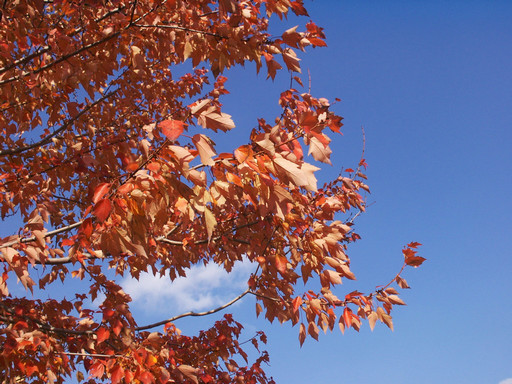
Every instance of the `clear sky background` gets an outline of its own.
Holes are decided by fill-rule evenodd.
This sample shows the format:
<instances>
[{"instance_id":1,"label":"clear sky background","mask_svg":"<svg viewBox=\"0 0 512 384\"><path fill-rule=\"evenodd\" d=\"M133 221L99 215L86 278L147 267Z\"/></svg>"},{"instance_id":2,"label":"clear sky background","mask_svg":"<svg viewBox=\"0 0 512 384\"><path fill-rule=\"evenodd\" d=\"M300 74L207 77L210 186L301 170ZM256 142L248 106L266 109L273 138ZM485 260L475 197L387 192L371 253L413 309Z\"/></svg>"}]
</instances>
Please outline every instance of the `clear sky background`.
<instances>
[{"instance_id":1,"label":"clear sky background","mask_svg":"<svg viewBox=\"0 0 512 384\"><path fill-rule=\"evenodd\" d=\"M271 366L268 370L279 383L438 383L497 384L512 376L512 259L511 255L512 123L512 1L354 1L305 1L313 21L326 29L328 48L312 50L301 56L305 84L308 68L311 74L311 90L314 95L343 100L333 108L345 117L344 136L334 141L334 167L323 170L318 178L325 180L336 176L340 166L349 167L356 165L362 148L361 124L366 131L366 155L372 205L355 226L364 239L351 248L352 266L359 280L343 286L340 293L358 289L368 291L392 278L402 264L401 247L412 240L423 243L420 254L429 260L420 268L407 270L405 276L412 288L402 295L409 306L394 310L395 332L381 325L371 333L366 323L361 331L321 335L319 343L309 338L300 350L297 337L298 329L276 324L269 327L254 318L254 301L251 297L234 310L237 318L246 322L248 330L264 328L268 335ZM232 95L226 99L226 112L231 113L244 136L260 115L272 120L277 110L277 95L288 86L287 75L273 84L249 69L229 74ZM230 149L236 136L234 132L216 141ZM289 20L289 27L308 20ZM195 319L180 324L186 329ZM276 34L282 32L282 26L276 24Z\"/></svg>"},{"instance_id":2,"label":"clear sky background","mask_svg":"<svg viewBox=\"0 0 512 384\"><path fill-rule=\"evenodd\" d=\"M308 338L300 349L297 329L256 319L252 296L230 309L245 326L247 339L261 328L268 334L271 364L266 371L279 383L401 384L416 383L512 384L512 226L511 222L512 156L512 1L417 1L321 0L305 2L312 20L326 29L328 48L311 50L302 55L303 83L308 84L308 68L311 75L311 92L316 96L343 100L332 108L345 117L344 135L333 140L333 167L324 166L318 177L322 182L336 177L341 167L356 167L362 151L361 125L365 129L369 183L372 193L367 200L374 203L356 222L356 231L363 236L349 251L358 281L345 283L338 292L340 297L355 289L367 292L392 279L402 264L401 248L410 241L421 241L420 255L428 259L420 269L407 269L404 275L412 289L401 294L409 306L396 308L394 315L394 333L381 324L371 333L366 322L359 333L351 330L342 335L339 331L320 336L320 342ZM142 325L190 310L209 310L242 292L253 266L241 266L228 278L214 266L193 270L189 279L171 283L144 277L138 285L125 279L124 286L133 296L135 314ZM278 94L289 86L289 76L283 71L273 83L250 67L229 73L227 87L232 93L225 98L225 112L232 114L238 128L215 139L221 150L232 151L235 143L244 144L258 116L271 121L279 114ZM186 333L210 325L218 316L199 319L182 319L175 324ZM297 24L305 25L309 18L292 19L285 24L274 24L276 35ZM3 223L2 233L9 234L9 228Z\"/></svg>"},{"instance_id":3,"label":"clear sky background","mask_svg":"<svg viewBox=\"0 0 512 384\"><path fill-rule=\"evenodd\" d=\"M363 239L349 250L358 281L343 284L339 296L356 289L370 291L377 285L387 283L402 266L401 246L413 240L424 244L419 253L429 260L419 269L407 269L404 276L412 288L401 295L409 305L394 310L394 333L381 324L371 333L366 323L360 333L353 331L321 335L319 343L310 339L299 349L298 328L276 324L269 326L254 315L254 298L248 298L231 310L245 324L248 337L261 328L268 334L271 365L267 370L278 383L313 383L380 384L421 383L511 384L512 380L512 260L511 256L512 122L512 1L369 1L305 1L312 19L326 29L328 48L311 50L302 55L303 81L307 86L309 69L311 76L311 90L314 96L343 99L333 108L345 118L344 135L333 142L333 167L323 168L318 178L324 181L337 176L340 168L356 166L362 150L361 125L365 131L369 182L372 192L367 201L374 203L355 225ZM205 270L194 270L193 278L174 285L149 279L136 287L127 285L140 309L144 308L149 319L170 310L207 309L239 293L252 267L241 267L228 279L212 266ZM232 114L238 128L215 139L222 150L231 151L235 142L244 143L258 116L272 121L279 112L277 97L290 83L285 72L273 83L255 75L251 66L228 74L231 94L224 99L226 112ZM176 324L185 331L197 329L210 323L211 319L185 320ZM307 22L305 18L288 20L288 27ZM286 28L277 22L273 28L277 36Z\"/></svg>"}]
</instances>

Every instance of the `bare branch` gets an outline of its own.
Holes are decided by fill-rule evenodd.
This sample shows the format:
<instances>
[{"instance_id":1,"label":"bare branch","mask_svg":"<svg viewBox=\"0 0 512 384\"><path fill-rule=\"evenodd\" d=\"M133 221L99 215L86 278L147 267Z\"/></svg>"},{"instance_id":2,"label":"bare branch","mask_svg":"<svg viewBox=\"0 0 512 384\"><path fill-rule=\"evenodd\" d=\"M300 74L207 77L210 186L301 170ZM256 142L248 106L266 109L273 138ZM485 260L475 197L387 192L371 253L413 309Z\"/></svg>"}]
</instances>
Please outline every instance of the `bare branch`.
<instances>
[{"instance_id":1,"label":"bare branch","mask_svg":"<svg viewBox=\"0 0 512 384\"><path fill-rule=\"evenodd\" d=\"M209 315L220 311L230 306L240 300L250 292L250 288L247 288L244 292L227 303L214 309L208 311L202 312L187 312L183 314L169 318L169 319L154 323L143 326L137 327L135 329L136 331L140 331L149 329L166 324L167 323L172 322L181 318L192 316L190 317L196 317Z\"/></svg>"}]
</instances>

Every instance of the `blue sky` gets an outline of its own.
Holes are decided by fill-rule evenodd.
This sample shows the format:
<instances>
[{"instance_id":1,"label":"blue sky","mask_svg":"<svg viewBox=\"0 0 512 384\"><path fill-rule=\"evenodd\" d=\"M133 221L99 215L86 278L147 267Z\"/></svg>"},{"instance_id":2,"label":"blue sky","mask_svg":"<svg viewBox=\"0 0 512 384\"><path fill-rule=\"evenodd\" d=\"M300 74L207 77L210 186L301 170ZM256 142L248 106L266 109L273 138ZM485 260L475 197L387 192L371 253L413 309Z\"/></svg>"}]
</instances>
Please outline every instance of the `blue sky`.
<instances>
[{"instance_id":1,"label":"blue sky","mask_svg":"<svg viewBox=\"0 0 512 384\"><path fill-rule=\"evenodd\" d=\"M268 334L271 365L267 370L278 383L339 383L354 384L439 383L498 384L512 376L512 261L511 257L512 121L512 1L304 1L313 20L326 29L328 48L311 50L301 55L304 83L308 82L307 69L311 75L311 92L316 96L343 100L333 108L345 118L344 135L333 140L333 167L324 167L318 176L322 182L337 176L340 167L355 167L362 150L361 125L366 132L366 154L372 206L358 219L356 229L364 238L350 249L352 268L359 280L342 285L340 294L356 289L367 291L390 280L402 266L401 247L412 240L423 243L419 253L429 260L419 269L407 269L404 276L413 288L401 294L408 306L394 310L394 332L379 324L372 333L366 323L361 331L321 335L319 343L310 339L299 349L298 328L267 323L255 317L253 297L231 307L236 319L245 324L248 338L261 328ZM194 270L191 279L171 286L152 280L135 287L127 280L123 285L134 296L134 308L141 324L178 314L183 311L209 309L239 294L252 269L242 266L227 278L212 266L205 270ZM280 112L277 103L279 93L287 88L290 79L285 72L273 83L250 67L227 74L229 79L224 111L232 115L238 128L215 139L220 149L232 151L236 142L244 143L258 116L271 120ZM179 321L175 324L186 332L202 328L214 321L215 317ZM305 24L304 18L273 26L276 35L297 24Z\"/></svg>"},{"instance_id":2,"label":"blue sky","mask_svg":"<svg viewBox=\"0 0 512 384\"><path fill-rule=\"evenodd\" d=\"M361 125L365 127L369 183L373 192L368 201L376 201L356 224L363 239L351 249L352 266L359 280L344 288L368 290L392 278L401 264L400 248L411 240L423 243L420 254L429 259L421 268L406 271L405 276L413 289L402 294L408 306L394 311L395 332L379 325L372 333L367 325L359 332L323 334L318 342L309 339L300 350L297 339L297 329L278 325L266 327L264 321L254 319L252 298L235 310L252 326L266 329L272 366L268 370L279 383L452 383L497 384L512 376L512 278L511 239L512 129L512 3L506 1L317 1L306 3L312 19L326 29L328 48L312 50L301 56L304 74L310 69L312 93L332 99L338 97L343 100L335 108L345 119L344 136L334 141L333 167L322 170L320 179L336 176L339 166L352 167L359 159L361 148ZM226 112L232 114L240 130L254 126L256 116L272 116L279 92L287 86L286 74L272 85L248 71L232 73L228 85L233 94L226 101ZM303 21L290 20L290 27Z\"/></svg>"},{"instance_id":3,"label":"blue sky","mask_svg":"<svg viewBox=\"0 0 512 384\"><path fill-rule=\"evenodd\" d=\"M333 108L345 118L344 136L333 141L333 167L322 168L318 178L325 181L337 175L339 168L357 165L362 149L361 124L365 131L369 182L372 192L368 202L375 202L357 222L357 229L364 239L351 248L352 267L359 281L345 283L340 292L356 289L367 291L390 280L401 266L401 247L412 240L423 243L420 254L429 260L420 268L407 270L404 275L413 289L402 294L408 306L394 311L395 332L379 325L372 333L366 324L361 331L321 335L319 343L309 339L299 348L297 327L269 325L254 316L254 299L249 298L232 309L236 318L245 324L248 336L257 329L264 329L268 335L271 364L268 371L278 383L437 383L498 384L512 377L512 317L511 202L509 197L512 186L512 74L510 67L512 56L512 3L504 1L306 1L312 19L326 29L328 48L312 50L302 56L303 80L307 85L310 70L312 94L319 96L343 99ZM231 94L225 98L225 112L232 114L238 128L216 139L219 147L230 151L237 140L242 144L259 116L272 121L278 112L277 97L289 85L289 77L284 73L273 83L255 75L250 67L228 73ZM241 268L235 277L211 279L215 271L195 272L195 282L181 283L179 288L157 288L160 299L144 297L144 306L153 316L163 300L183 309L207 303L198 288L208 288L211 305L236 295L237 289L227 292L222 288L244 280L251 270ZM207 325L212 318L177 322L184 331ZM308 21L290 19L288 27ZM283 26L275 23L275 34L282 32ZM152 299L158 304L148 307Z\"/></svg>"}]
</instances>

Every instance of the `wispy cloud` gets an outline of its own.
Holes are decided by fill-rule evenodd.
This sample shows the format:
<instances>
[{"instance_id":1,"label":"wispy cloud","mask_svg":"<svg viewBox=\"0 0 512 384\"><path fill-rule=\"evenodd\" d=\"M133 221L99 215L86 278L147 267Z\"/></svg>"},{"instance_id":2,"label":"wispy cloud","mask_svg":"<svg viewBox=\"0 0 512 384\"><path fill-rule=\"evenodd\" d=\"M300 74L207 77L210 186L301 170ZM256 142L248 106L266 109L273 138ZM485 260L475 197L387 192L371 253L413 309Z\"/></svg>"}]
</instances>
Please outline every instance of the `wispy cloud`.
<instances>
[{"instance_id":1,"label":"wispy cloud","mask_svg":"<svg viewBox=\"0 0 512 384\"><path fill-rule=\"evenodd\" d=\"M507 379L500 381L499 384L512 384L512 378L507 378Z\"/></svg>"},{"instance_id":2,"label":"wispy cloud","mask_svg":"<svg viewBox=\"0 0 512 384\"><path fill-rule=\"evenodd\" d=\"M231 273L227 273L224 269L211 262L206 266L194 266L188 272L186 277L180 277L171 282L168 276L160 277L147 273L141 274L139 281L131 278L124 278L121 284L124 290L131 296L133 301L132 306L149 313L168 313L170 309L177 314L187 311L200 311L214 308L225 303L244 290L247 286L247 281L250 275L255 269L255 265L246 261L236 264Z\"/></svg>"}]
</instances>

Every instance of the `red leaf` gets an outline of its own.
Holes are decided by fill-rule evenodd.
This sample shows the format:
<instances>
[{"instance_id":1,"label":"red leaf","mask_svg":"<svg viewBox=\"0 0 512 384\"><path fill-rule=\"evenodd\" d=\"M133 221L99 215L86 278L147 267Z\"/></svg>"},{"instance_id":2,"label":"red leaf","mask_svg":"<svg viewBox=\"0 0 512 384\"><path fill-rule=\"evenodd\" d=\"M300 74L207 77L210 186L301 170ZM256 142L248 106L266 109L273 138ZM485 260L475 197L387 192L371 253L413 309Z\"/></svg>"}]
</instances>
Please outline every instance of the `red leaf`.
<instances>
[{"instance_id":1,"label":"red leaf","mask_svg":"<svg viewBox=\"0 0 512 384\"><path fill-rule=\"evenodd\" d=\"M97 363L93 364L89 370L89 372L91 375L91 376L100 378L103 376L105 367L103 363L101 362L95 362Z\"/></svg>"},{"instance_id":2,"label":"red leaf","mask_svg":"<svg viewBox=\"0 0 512 384\"><path fill-rule=\"evenodd\" d=\"M297 0L299 1L292 1L291 0L290 5L294 13L297 15L309 16L306 9L304 8L302 0Z\"/></svg>"},{"instance_id":3,"label":"red leaf","mask_svg":"<svg viewBox=\"0 0 512 384\"><path fill-rule=\"evenodd\" d=\"M89 239L93 232L93 227L92 220L91 218L88 218L84 220L79 229L79 231L85 235ZM64 241L63 244L64 246Z\"/></svg>"},{"instance_id":4,"label":"red leaf","mask_svg":"<svg viewBox=\"0 0 512 384\"><path fill-rule=\"evenodd\" d=\"M110 371L111 376L111 380L112 384L115 384L120 383L124 376L124 372L123 368L118 365L115 365Z\"/></svg>"},{"instance_id":5,"label":"red leaf","mask_svg":"<svg viewBox=\"0 0 512 384\"><path fill-rule=\"evenodd\" d=\"M110 334L109 330L105 329L104 327L100 327L96 333L97 337L97 343L99 344L109 338Z\"/></svg>"},{"instance_id":6,"label":"red leaf","mask_svg":"<svg viewBox=\"0 0 512 384\"><path fill-rule=\"evenodd\" d=\"M142 371L138 377L139 381L143 383L144 384L153 384L155 381L155 379L151 372L147 371Z\"/></svg>"},{"instance_id":7,"label":"red leaf","mask_svg":"<svg viewBox=\"0 0 512 384\"><path fill-rule=\"evenodd\" d=\"M313 37L309 37L308 39L313 46L321 46L326 47L327 45L325 41L319 38Z\"/></svg>"},{"instance_id":8,"label":"red leaf","mask_svg":"<svg viewBox=\"0 0 512 384\"><path fill-rule=\"evenodd\" d=\"M157 125L161 128L163 133L169 140L174 141L178 139L178 138L183 132L185 125L182 121L176 120L165 120L161 122Z\"/></svg>"},{"instance_id":9,"label":"red leaf","mask_svg":"<svg viewBox=\"0 0 512 384\"><path fill-rule=\"evenodd\" d=\"M96 188L93 197L93 203L96 204L99 200L103 198L105 194L109 191L110 187L110 183L101 183L103 184L99 184Z\"/></svg>"},{"instance_id":10,"label":"red leaf","mask_svg":"<svg viewBox=\"0 0 512 384\"><path fill-rule=\"evenodd\" d=\"M112 207L112 205L109 199L101 199L95 206L93 210L93 214L97 217L97 219L101 222L105 221L108 217L111 211Z\"/></svg>"}]
</instances>

